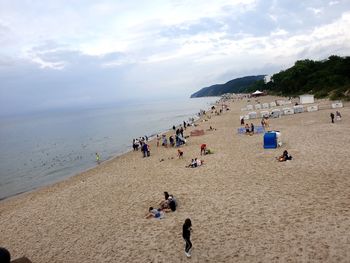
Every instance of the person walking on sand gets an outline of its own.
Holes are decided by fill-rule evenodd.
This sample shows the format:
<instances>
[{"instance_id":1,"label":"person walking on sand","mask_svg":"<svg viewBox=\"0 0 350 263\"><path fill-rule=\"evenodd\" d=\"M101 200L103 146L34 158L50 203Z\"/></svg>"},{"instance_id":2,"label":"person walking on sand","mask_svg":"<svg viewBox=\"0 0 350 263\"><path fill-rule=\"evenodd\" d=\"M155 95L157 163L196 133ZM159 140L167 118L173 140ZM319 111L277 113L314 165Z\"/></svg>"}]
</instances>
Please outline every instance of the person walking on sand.
<instances>
[{"instance_id":1,"label":"person walking on sand","mask_svg":"<svg viewBox=\"0 0 350 263\"><path fill-rule=\"evenodd\" d=\"M334 124L334 118L335 116L333 112L331 113L330 114L332 124L333 122Z\"/></svg>"},{"instance_id":2,"label":"person walking on sand","mask_svg":"<svg viewBox=\"0 0 350 263\"><path fill-rule=\"evenodd\" d=\"M182 235L185 241L185 254L187 257L191 257L191 252L192 244L190 240L190 237L192 229L192 224L190 219L188 218L187 218L184 223L183 226L183 231Z\"/></svg>"},{"instance_id":3,"label":"person walking on sand","mask_svg":"<svg viewBox=\"0 0 350 263\"><path fill-rule=\"evenodd\" d=\"M96 161L99 165L100 163L100 156L96 151L95 156L96 154Z\"/></svg>"}]
</instances>

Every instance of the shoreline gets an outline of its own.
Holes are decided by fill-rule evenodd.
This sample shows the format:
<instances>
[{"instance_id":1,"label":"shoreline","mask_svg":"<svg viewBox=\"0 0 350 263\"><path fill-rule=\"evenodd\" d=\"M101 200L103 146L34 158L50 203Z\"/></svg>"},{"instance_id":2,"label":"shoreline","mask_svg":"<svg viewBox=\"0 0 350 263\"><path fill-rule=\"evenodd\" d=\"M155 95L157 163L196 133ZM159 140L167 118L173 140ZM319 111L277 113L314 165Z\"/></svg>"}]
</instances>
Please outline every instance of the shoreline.
<instances>
[{"instance_id":1,"label":"shoreline","mask_svg":"<svg viewBox=\"0 0 350 263\"><path fill-rule=\"evenodd\" d=\"M15 194L0 198L0 204L6 200L12 199L17 197L20 196L26 195L28 193L32 193L41 189L55 185L70 179L73 177L89 172L89 171L94 169L107 162L117 158L123 155L125 155L133 151L132 147L128 145L127 149L122 150L120 153L113 154L109 156L98 164L91 165L90 167L74 172L67 174L64 178L55 180L53 182L35 187L32 189L25 191L20 192ZM171 132L172 128L170 128L159 132L152 135L150 135L148 142L149 143L155 140L156 140L156 135L159 134L167 134L167 135ZM195 114L190 117L195 119L196 120L192 123L198 123L196 122L200 121L201 117L198 117L198 113ZM218 103L222 98L218 98L218 100L214 102L213 101L213 105ZM207 111L209 110L211 106L208 106L209 108L205 110ZM177 127L183 124L179 124ZM199 111L201 110L200 108Z\"/></svg>"},{"instance_id":2,"label":"shoreline","mask_svg":"<svg viewBox=\"0 0 350 263\"><path fill-rule=\"evenodd\" d=\"M109 160L100 165L66 180L28 194L0 202L0 242L16 258L24 255L34 262L167 262L179 263L188 260L183 252L183 241L181 237L182 224L186 218L191 218L194 231L191 237L195 249L191 260L195 262L246 262L307 262L345 262L349 258L350 244L347 240L350 229L350 211L348 202L350 183L349 173L350 165L346 158L350 153L350 108L348 103L341 108L342 120L332 124L329 115L334 109L290 115L270 120L270 130L281 130L283 143L281 148L267 150L263 148L263 134L238 135L240 110L248 101L227 102L230 109L217 117L214 113L208 121L198 120L199 126L190 128L185 131L186 136L194 129L204 129L204 136L191 136L185 146L181 147L184 152L184 159L176 158L176 148L156 147L156 141L151 141L151 157L142 158L141 153L132 151ZM156 206L163 197L163 190L175 195L179 205L176 212L166 214L163 220L143 219L150 206ZM205 160L204 165L196 168L184 168L194 156ZM278 162L275 158L285 150L294 157L292 161ZM200 146L204 142L215 154L200 156ZM265 97L258 100L270 101L275 97ZM259 123L260 118L248 122ZM208 131L209 125L217 130Z\"/></svg>"}]
</instances>

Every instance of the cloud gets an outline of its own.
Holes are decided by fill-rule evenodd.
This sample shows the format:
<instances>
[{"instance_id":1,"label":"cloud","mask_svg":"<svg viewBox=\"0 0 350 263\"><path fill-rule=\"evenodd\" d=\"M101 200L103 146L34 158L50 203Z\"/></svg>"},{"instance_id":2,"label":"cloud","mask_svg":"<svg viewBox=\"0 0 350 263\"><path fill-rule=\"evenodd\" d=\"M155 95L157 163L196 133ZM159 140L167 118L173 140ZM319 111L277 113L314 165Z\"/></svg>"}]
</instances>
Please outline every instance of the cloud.
<instances>
[{"instance_id":1,"label":"cloud","mask_svg":"<svg viewBox=\"0 0 350 263\"><path fill-rule=\"evenodd\" d=\"M311 0L306 2L266 0L221 0L204 2L200 0L159 0L143 2L133 0L127 1L81 1L56 0L36 2L13 0L0 1L0 42L2 46L0 50L0 111L6 111L53 108L116 102L124 98L189 95L201 87L243 76L247 74L270 74L293 64L296 60L305 58L316 59L323 59L333 54L348 55L350 51L350 18L350 3L346 1L325 1Z\"/></svg>"}]
</instances>

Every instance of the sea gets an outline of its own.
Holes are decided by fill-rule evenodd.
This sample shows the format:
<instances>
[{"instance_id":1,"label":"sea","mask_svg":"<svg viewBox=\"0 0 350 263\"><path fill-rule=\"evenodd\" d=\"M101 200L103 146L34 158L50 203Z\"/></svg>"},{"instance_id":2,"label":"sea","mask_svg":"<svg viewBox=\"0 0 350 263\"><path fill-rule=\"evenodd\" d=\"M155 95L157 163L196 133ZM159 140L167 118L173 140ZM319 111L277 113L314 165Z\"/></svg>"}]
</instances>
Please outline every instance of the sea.
<instances>
[{"instance_id":1,"label":"sea","mask_svg":"<svg viewBox=\"0 0 350 263\"><path fill-rule=\"evenodd\" d=\"M115 106L95 107L86 109L75 109L56 111L51 111L7 117L0 117L0 200L63 180L85 170L96 166L96 158L95 153L99 153L102 162L132 150L132 139L144 136L151 138L158 134L171 129L173 125L179 125L191 118L195 118L200 110L206 110L217 101L219 97L167 99L150 101L123 103Z\"/></svg>"}]
</instances>

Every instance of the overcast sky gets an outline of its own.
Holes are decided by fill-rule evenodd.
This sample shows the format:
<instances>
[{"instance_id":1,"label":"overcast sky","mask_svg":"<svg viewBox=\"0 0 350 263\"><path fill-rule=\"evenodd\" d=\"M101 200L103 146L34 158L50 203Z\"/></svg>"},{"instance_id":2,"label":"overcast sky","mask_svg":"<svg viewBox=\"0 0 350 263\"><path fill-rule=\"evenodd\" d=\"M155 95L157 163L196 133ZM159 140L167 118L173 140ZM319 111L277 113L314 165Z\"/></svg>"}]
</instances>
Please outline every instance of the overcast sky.
<instances>
[{"instance_id":1,"label":"overcast sky","mask_svg":"<svg viewBox=\"0 0 350 263\"><path fill-rule=\"evenodd\" d=\"M112 0L108 1L76 0L0 0L0 113L5 114L13 112L112 103L131 98L152 98L188 96L202 87L225 82L234 78L251 75L276 73L292 65L298 59L324 59L333 54L350 56L350 0L275 1L271 0L217 0L213 1L197 0Z\"/></svg>"}]
</instances>

